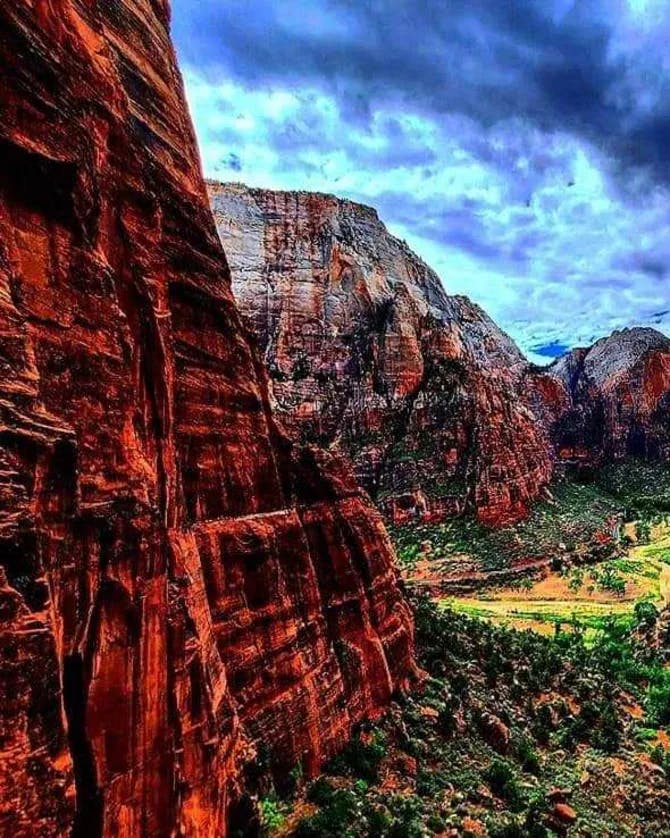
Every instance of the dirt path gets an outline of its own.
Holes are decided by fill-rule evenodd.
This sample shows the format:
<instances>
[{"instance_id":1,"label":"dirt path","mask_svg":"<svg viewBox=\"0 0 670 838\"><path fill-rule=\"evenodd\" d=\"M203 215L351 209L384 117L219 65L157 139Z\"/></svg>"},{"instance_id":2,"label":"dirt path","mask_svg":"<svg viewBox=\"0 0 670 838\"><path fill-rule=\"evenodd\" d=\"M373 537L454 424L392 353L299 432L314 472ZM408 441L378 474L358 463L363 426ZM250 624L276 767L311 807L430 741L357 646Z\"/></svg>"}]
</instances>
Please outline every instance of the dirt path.
<instances>
[{"instance_id":1,"label":"dirt path","mask_svg":"<svg viewBox=\"0 0 670 838\"><path fill-rule=\"evenodd\" d=\"M441 597L444 606L473 615L546 633L553 630L556 623L568 623L574 618L587 627L597 628L607 616L631 616L637 602L643 600L652 601L661 607L670 606L670 528L664 526L654 529L650 543L631 547L625 556L583 569L583 583L575 589L569 574L550 573L535 581L525 590L506 585L480 592ZM608 565L626 582L625 591L618 593L597 584L597 572Z\"/></svg>"},{"instance_id":2,"label":"dirt path","mask_svg":"<svg viewBox=\"0 0 670 838\"><path fill-rule=\"evenodd\" d=\"M660 591L664 606L670 606L670 564L665 564L661 573L660 580Z\"/></svg>"}]
</instances>

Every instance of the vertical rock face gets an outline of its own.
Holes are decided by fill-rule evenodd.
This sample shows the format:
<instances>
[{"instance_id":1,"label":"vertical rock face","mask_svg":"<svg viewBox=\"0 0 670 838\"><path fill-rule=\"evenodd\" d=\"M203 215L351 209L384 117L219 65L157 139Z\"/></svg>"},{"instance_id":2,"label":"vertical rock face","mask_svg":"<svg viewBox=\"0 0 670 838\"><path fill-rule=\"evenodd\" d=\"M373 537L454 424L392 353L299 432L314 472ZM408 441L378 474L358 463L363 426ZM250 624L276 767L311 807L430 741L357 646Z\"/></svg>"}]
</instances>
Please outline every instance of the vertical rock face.
<instances>
[{"instance_id":1,"label":"vertical rock face","mask_svg":"<svg viewBox=\"0 0 670 838\"><path fill-rule=\"evenodd\" d=\"M210 211L168 33L166 0L16 0L0 5L0 504L0 831L3 835L222 836L245 757L263 746L278 773L300 763L310 773L343 741L356 721L380 709L412 672L410 615L398 588L389 544L379 517L336 459L291 445L274 424L262 375L241 329Z\"/></svg>"},{"instance_id":2,"label":"vertical rock face","mask_svg":"<svg viewBox=\"0 0 670 838\"><path fill-rule=\"evenodd\" d=\"M655 460L670 461L670 339L650 328L635 328L616 332L587 349L573 350L535 378L535 387L539 395L538 411L544 415L560 459L595 465L632 456Z\"/></svg>"},{"instance_id":3,"label":"vertical rock face","mask_svg":"<svg viewBox=\"0 0 670 838\"><path fill-rule=\"evenodd\" d=\"M438 277L401 242L389 234L372 209L324 195L256 190L236 184L208 184L218 230L230 261L234 292L245 319L258 340L268 368L278 412L294 438L341 448L353 461L358 480L393 519L437 518L469 508L490 524L521 518L552 476L551 449L540 422L524 401L526 361L511 340L476 306L465 298L446 295Z\"/></svg>"}]
</instances>

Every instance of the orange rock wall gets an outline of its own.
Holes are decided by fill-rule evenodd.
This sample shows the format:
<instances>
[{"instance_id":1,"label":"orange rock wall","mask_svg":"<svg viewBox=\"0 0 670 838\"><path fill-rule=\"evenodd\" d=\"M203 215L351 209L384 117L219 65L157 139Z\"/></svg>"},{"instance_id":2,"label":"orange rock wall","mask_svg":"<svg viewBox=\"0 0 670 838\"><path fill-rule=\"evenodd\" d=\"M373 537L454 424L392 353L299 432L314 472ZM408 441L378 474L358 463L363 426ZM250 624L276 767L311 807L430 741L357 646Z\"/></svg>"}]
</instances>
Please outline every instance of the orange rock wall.
<instances>
[{"instance_id":1,"label":"orange rock wall","mask_svg":"<svg viewBox=\"0 0 670 838\"><path fill-rule=\"evenodd\" d=\"M670 339L652 328L633 328L616 332L588 348L573 350L549 368L531 377L528 389L535 393L539 403L537 408L550 432L560 459L592 466L633 456L650 460L670 462Z\"/></svg>"},{"instance_id":2,"label":"orange rock wall","mask_svg":"<svg viewBox=\"0 0 670 838\"><path fill-rule=\"evenodd\" d=\"M380 710L412 673L410 613L398 588L391 549L379 517L338 462L288 443L273 422L263 375L242 332L230 289L228 269L212 222L168 30L170 13L164 0L18 0L0 5L0 418L0 834L23 836L225 836L230 803L241 791L243 765L262 746L278 775L299 763L310 773L344 741L355 722Z\"/></svg>"},{"instance_id":3,"label":"orange rock wall","mask_svg":"<svg viewBox=\"0 0 670 838\"><path fill-rule=\"evenodd\" d=\"M542 425L525 401L525 360L511 340L469 299L446 294L437 275L402 242L390 235L373 209L328 195L300 192L279 192L211 182L207 184L218 230L230 260L234 294L251 331L256 335L268 369L279 417L295 438L337 448L351 459L358 479L392 521L439 520L468 509L493 526L522 518L552 476L551 447Z\"/></svg>"}]
</instances>

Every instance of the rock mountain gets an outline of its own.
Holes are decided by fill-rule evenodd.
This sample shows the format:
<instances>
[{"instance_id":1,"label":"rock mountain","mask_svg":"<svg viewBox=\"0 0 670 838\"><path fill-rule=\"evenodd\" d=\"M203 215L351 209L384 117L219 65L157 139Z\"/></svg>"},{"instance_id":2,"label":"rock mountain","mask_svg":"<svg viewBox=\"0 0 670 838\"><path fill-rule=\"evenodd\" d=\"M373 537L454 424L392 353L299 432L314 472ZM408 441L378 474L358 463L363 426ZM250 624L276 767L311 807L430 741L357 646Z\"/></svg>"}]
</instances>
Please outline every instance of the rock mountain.
<instances>
[{"instance_id":1,"label":"rock mountain","mask_svg":"<svg viewBox=\"0 0 670 838\"><path fill-rule=\"evenodd\" d=\"M299 765L309 777L346 741L357 722L380 713L415 675L412 616L400 588L388 536L361 483L395 518L439 516L471 507L492 524L520 517L552 477L554 438L562 451L666 456L668 345L628 337L630 362L620 370L614 350L594 348L543 372L530 369L512 342L471 302L445 294L435 274L385 231L373 211L328 197L255 192L239 187L211 187L220 232L228 248L240 309L260 343L260 356L242 323L211 213L169 34L168 0L16 0L0 4L0 623L0 835L92 838L224 837L241 825L256 769L272 772L278 783ZM336 452L337 447L352 457L358 483ZM280 431L272 405L291 433ZM606 427L591 445L601 415Z\"/></svg>"},{"instance_id":2,"label":"rock mountain","mask_svg":"<svg viewBox=\"0 0 670 838\"><path fill-rule=\"evenodd\" d=\"M561 358L536 380L541 396L539 411L549 421L558 456L561 460L597 466L609 461L631 456L670 462L670 339L651 328L634 328L616 332L585 349L576 349Z\"/></svg>"},{"instance_id":3,"label":"rock mountain","mask_svg":"<svg viewBox=\"0 0 670 838\"><path fill-rule=\"evenodd\" d=\"M434 519L474 508L487 523L498 524L521 518L552 477L552 460L545 431L525 399L527 362L510 338L478 307L463 297L446 295L438 276L401 241L390 235L373 209L327 195L265 191L209 182L210 201L231 268L234 292L244 319L257 338L269 372L278 415L295 438L343 449L353 461L358 479L392 520Z\"/></svg>"},{"instance_id":4,"label":"rock mountain","mask_svg":"<svg viewBox=\"0 0 670 838\"><path fill-rule=\"evenodd\" d=\"M167 0L15 0L0 4L0 587L0 831L1 835L112 837L225 836L238 819L247 763L255 757L280 779L298 764L309 776L348 739L354 723L381 710L414 673L411 614L399 588L391 547L379 515L337 458L288 442L270 411L266 378L243 333L209 206L172 47Z\"/></svg>"},{"instance_id":5,"label":"rock mountain","mask_svg":"<svg viewBox=\"0 0 670 838\"><path fill-rule=\"evenodd\" d=\"M565 463L595 466L630 455L670 461L670 340L652 329L632 329L614 333L588 349L577 349L544 370L530 365L515 344L481 309L466 298L447 294L438 276L401 241L389 234L373 209L328 195L255 189L242 185L208 182L209 198L232 272L233 289L246 324L256 337L270 376L277 414L294 438L342 450L353 463L358 480L392 521L432 520L469 510L487 524L498 525L521 519L549 483L557 466Z\"/></svg>"}]
</instances>

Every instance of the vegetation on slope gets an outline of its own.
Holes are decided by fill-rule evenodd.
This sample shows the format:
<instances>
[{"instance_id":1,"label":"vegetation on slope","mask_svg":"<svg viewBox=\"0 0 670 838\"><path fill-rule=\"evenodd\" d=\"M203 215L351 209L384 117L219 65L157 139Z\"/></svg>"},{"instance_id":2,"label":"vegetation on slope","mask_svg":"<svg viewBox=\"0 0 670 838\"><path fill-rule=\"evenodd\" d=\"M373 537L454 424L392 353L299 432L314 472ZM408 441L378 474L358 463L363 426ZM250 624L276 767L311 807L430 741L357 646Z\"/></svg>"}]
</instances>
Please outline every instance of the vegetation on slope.
<instances>
[{"instance_id":1,"label":"vegetation on slope","mask_svg":"<svg viewBox=\"0 0 670 838\"><path fill-rule=\"evenodd\" d=\"M427 675L423 688L397 701L380 722L366 725L318 779L306 784L299 765L283 783L281 796L267 781L261 793L261 828L267 835L306 838L414 838L431 835L547 838L551 835L588 836L667 836L670 819L670 615L659 615L670 556L670 529L659 525L670 508L670 470L631 462L603 470L588 485L566 480L555 485L552 499L539 506L525 523L495 532L465 518L440 525L397 528L393 535L407 569L413 569L426 553L456 564L474 556L479 566L494 569L534 557L552 560L553 572L541 580L524 578L508 588L436 604L419 596L415 602L418 655ZM547 636L507 626L512 601L527 604L527 619L514 620L516 626L546 625ZM470 616L505 617L504 624ZM540 604L532 598L542 592L546 599Z\"/></svg>"},{"instance_id":2,"label":"vegetation on slope","mask_svg":"<svg viewBox=\"0 0 670 838\"><path fill-rule=\"evenodd\" d=\"M455 612L440 613L427 599L416 602L417 638L421 662L428 675L422 690L398 702L378 724L366 726L320 778L305 787L299 784L291 801L269 796L263 801L266 833L311 838L417 838L428 835L542 838L553 834L577 836L646 836L666 834L670 820L670 766L665 729L670 723L670 675L658 644L659 616L652 604L640 604L631 627L611 620L589 644L579 630L549 638L499 627ZM662 629L662 642L668 643L667 629Z\"/></svg>"},{"instance_id":3,"label":"vegetation on slope","mask_svg":"<svg viewBox=\"0 0 670 838\"><path fill-rule=\"evenodd\" d=\"M444 578L455 580L476 572L487 574L517 566L533 568L533 562L551 561L555 567L604 560L617 554L622 536L620 528L623 523L635 521L643 537L650 526L670 513L670 466L630 460L599 470L587 483L565 478L555 482L548 497L536 505L526 519L513 526L489 529L471 517L465 516L436 524L413 523L389 528L399 560L407 576L419 582Z\"/></svg>"},{"instance_id":4,"label":"vegetation on slope","mask_svg":"<svg viewBox=\"0 0 670 838\"><path fill-rule=\"evenodd\" d=\"M622 512L622 504L596 484L582 484L562 480L553 486L551 498L538 503L527 518L516 525L490 529L470 517L454 518L438 524L409 524L390 528L401 565L410 570L422 556L427 554L437 571L437 563L443 562L445 572L457 571L465 556L472 558L480 570L486 572L502 570L518 562L530 562L564 554L575 558L586 551L604 557L612 553L612 537Z\"/></svg>"}]
</instances>

